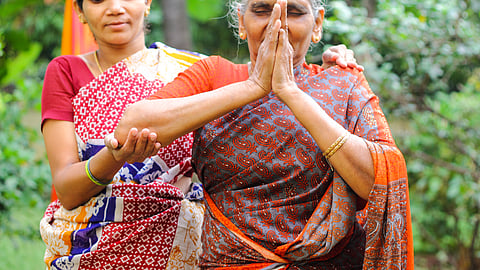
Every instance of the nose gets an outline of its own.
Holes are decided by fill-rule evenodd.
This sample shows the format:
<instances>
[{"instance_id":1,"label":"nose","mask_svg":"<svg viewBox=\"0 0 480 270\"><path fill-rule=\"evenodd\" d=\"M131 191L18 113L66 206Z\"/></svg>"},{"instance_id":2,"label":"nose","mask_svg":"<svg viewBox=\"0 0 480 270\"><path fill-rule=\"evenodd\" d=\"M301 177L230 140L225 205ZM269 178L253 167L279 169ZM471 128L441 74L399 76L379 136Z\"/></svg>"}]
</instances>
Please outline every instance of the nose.
<instances>
[{"instance_id":1,"label":"nose","mask_svg":"<svg viewBox=\"0 0 480 270\"><path fill-rule=\"evenodd\" d=\"M108 8L107 10L108 14L117 15L125 12L125 10L123 6L123 0L107 0L108 4Z\"/></svg>"}]
</instances>

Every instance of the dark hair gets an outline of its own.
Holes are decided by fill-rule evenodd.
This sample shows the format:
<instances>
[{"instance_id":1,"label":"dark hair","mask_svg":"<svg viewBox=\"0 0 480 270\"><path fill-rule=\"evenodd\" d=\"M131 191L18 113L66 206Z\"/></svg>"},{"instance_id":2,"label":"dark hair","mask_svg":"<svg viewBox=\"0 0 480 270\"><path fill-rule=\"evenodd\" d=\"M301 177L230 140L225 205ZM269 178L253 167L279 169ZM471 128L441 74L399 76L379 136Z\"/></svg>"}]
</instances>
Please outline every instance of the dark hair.
<instances>
[{"instance_id":1,"label":"dark hair","mask_svg":"<svg viewBox=\"0 0 480 270\"><path fill-rule=\"evenodd\" d=\"M83 11L83 0L77 0L78 5L81 10Z\"/></svg>"}]
</instances>

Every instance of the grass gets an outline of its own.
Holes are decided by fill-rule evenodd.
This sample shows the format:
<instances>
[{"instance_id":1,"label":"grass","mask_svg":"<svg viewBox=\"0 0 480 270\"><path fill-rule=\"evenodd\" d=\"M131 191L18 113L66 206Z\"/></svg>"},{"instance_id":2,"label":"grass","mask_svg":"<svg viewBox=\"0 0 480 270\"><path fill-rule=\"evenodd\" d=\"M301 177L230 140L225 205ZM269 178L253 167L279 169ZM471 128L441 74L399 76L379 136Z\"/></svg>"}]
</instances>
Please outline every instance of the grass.
<instances>
[{"instance_id":1,"label":"grass","mask_svg":"<svg viewBox=\"0 0 480 270\"><path fill-rule=\"evenodd\" d=\"M36 270L45 269L46 265L42 262L45 249L45 245L41 239L39 231L39 222L43 215L43 207L38 207L18 206L13 208L12 213L8 215L4 214L0 217L0 270L15 269Z\"/></svg>"}]
</instances>

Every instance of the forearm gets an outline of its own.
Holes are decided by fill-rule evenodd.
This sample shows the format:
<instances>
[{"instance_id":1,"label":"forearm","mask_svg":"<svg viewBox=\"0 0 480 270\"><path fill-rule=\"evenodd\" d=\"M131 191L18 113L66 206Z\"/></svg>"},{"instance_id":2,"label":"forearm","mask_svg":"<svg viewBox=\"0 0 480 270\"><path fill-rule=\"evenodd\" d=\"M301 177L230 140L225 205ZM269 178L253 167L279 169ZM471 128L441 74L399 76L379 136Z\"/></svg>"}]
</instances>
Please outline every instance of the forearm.
<instances>
[{"instance_id":1,"label":"forearm","mask_svg":"<svg viewBox=\"0 0 480 270\"><path fill-rule=\"evenodd\" d=\"M53 181L57 195L62 204L65 208L70 210L86 202L105 188L105 186L96 185L88 177L85 168L86 161L73 163L56 172L53 176ZM117 162L108 151L108 150L104 148L91 158L90 167L91 174L100 180L107 182L112 179L118 170L123 166L124 162Z\"/></svg>"},{"instance_id":2,"label":"forearm","mask_svg":"<svg viewBox=\"0 0 480 270\"><path fill-rule=\"evenodd\" d=\"M158 135L157 139L164 147L177 138L194 130L204 125L209 122L218 118L233 110L256 100L268 94L255 83L249 80L241 82L235 83L218 89L188 97L168 99L146 100L133 104L126 111L115 132L115 136L121 145L124 143L128 130L133 127L140 129L147 128Z\"/></svg>"},{"instance_id":3,"label":"forearm","mask_svg":"<svg viewBox=\"0 0 480 270\"><path fill-rule=\"evenodd\" d=\"M373 162L367 146L363 138L350 134L346 142L329 160L329 162L355 192L363 199L368 199L369 194L375 180ZM314 139L319 147L324 152L341 136L348 132L339 124L334 120L309 96L302 91L292 91L282 97L281 98L311 135Z\"/></svg>"}]
</instances>

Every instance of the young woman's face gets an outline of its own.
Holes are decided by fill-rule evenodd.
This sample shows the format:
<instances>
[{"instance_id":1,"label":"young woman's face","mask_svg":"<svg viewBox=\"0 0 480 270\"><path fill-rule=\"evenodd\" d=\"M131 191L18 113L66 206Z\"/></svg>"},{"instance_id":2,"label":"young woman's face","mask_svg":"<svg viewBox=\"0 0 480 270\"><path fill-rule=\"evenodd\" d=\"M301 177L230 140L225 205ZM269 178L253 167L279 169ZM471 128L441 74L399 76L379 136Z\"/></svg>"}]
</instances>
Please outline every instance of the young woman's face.
<instances>
[{"instance_id":1,"label":"young woman's face","mask_svg":"<svg viewBox=\"0 0 480 270\"><path fill-rule=\"evenodd\" d=\"M144 15L147 8L151 5L151 0L83 0L83 11L77 8L77 12L81 12L83 17L88 23L91 30L99 46L101 43L120 46L128 44L134 41L139 41L144 42Z\"/></svg>"},{"instance_id":2,"label":"young woman's face","mask_svg":"<svg viewBox=\"0 0 480 270\"><path fill-rule=\"evenodd\" d=\"M289 41L294 50L293 65L296 66L304 62L304 59L310 45L313 33L320 34L323 18L323 10L317 14L313 14L312 6L309 0L288 0L287 5L287 12L288 34ZM257 58L258 49L265 37L267 27L273 7L277 0L248 0L244 15L239 13L239 23L240 31L244 30L246 34L252 62Z\"/></svg>"}]
</instances>

